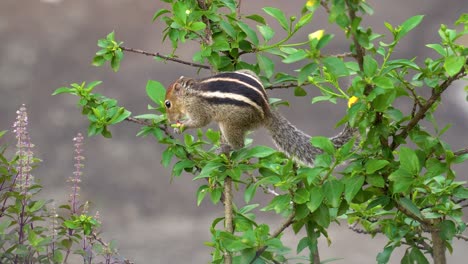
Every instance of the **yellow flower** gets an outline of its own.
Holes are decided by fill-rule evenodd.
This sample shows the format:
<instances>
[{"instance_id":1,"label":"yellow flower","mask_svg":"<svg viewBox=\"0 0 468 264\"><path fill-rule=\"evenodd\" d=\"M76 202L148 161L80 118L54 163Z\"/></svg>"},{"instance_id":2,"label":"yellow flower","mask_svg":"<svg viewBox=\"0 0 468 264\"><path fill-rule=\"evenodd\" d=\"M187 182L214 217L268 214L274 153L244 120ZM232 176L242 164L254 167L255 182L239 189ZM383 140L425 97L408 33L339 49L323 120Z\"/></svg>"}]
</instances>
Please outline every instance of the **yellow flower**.
<instances>
[{"instance_id":1,"label":"yellow flower","mask_svg":"<svg viewBox=\"0 0 468 264\"><path fill-rule=\"evenodd\" d=\"M359 98L355 96L353 96L349 98L348 103L348 108L349 108L359 100Z\"/></svg>"},{"instance_id":2,"label":"yellow flower","mask_svg":"<svg viewBox=\"0 0 468 264\"><path fill-rule=\"evenodd\" d=\"M309 0L306 2L306 6L308 7L312 7L316 4L316 0Z\"/></svg>"},{"instance_id":3,"label":"yellow flower","mask_svg":"<svg viewBox=\"0 0 468 264\"><path fill-rule=\"evenodd\" d=\"M311 40L315 39L320 40L323 36L325 31L323 30L319 30L309 34L308 36L309 40Z\"/></svg>"}]
</instances>

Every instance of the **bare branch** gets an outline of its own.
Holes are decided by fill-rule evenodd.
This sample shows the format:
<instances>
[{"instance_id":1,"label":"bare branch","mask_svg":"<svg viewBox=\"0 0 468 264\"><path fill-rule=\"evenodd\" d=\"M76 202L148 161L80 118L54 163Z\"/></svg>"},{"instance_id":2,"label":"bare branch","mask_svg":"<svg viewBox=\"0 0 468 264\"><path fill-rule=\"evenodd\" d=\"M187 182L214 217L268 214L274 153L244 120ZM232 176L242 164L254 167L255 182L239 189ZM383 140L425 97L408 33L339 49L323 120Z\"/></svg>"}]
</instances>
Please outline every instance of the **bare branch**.
<instances>
[{"instance_id":1,"label":"bare branch","mask_svg":"<svg viewBox=\"0 0 468 264\"><path fill-rule=\"evenodd\" d=\"M225 202L224 200L225 222L225 231L230 233L234 233L233 218L234 218L233 213L233 203L232 198L233 200L232 187L232 180L229 176L225 178L224 183L224 196ZM224 255L224 263L227 264L231 264L232 262L232 255L228 252L226 251Z\"/></svg>"},{"instance_id":2,"label":"bare branch","mask_svg":"<svg viewBox=\"0 0 468 264\"><path fill-rule=\"evenodd\" d=\"M466 241L467 243L468 241L468 236L463 235L459 234L460 235L455 235L456 238L462 240Z\"/></svg>"},{"instance_id":3,"label":"bare branch","mask_svg":"<svg viewBox=\"0 0 468 264\"><path fill-rule=\"evenodd\" d=\"M153 53L137 49L129 48L122 46L120 48L125 51L130 52L141 54L148 56L156 57L169 61L171 61L190 66L198 68L201 68L210 70L211 68L210 66L191 62L163 55L162 56L159 52Z\"/></svg>"},{"instance_id":4,"label":"bare branch","mask_svg":"<svg viewBox=\"0 0 468 264\"><path fill-rule=\"evenodd\" d=\"M324 55L320 55L321 58L332 57L342 58L351 57L355 57L355 55L351 52L344 52L346 53L332 54Z\"/></svg>"},{"instance_id":5,"label":"bare branch","mask_svg":"<svg viewBox=\"0 0 468 264\"><path fill-rule=\"evenodd\" d=\"M130 122L145 126L151 126L153 125L150 121L146 120L139 119L132 117L127 117L125 120L129 122ZM170 130L168 126L164 124L165 125L160 125L159 127L166 135L172 139L174 138L174 137L170 131Z\"/></svg>"}]
</instances>

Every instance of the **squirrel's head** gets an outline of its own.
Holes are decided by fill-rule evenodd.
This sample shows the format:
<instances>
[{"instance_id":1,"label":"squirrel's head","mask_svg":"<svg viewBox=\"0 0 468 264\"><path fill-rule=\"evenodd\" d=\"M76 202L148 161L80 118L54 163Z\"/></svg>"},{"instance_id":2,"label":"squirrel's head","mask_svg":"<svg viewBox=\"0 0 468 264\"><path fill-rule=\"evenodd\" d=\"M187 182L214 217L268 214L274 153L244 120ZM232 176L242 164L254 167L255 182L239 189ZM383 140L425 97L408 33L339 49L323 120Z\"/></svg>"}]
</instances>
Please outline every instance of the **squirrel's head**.
<instances>
[{"instance_id":1,"label":"squirrel's head","mask_svg":"<svg viewBox=\"0 0 468 264\"><path fill-rule=\"evenodd\" d=\"M167 90L164 103L166 110L167 116L169 121L172 122L178 121L184 117L186 113L185 110L184 98L186 93L190 92L191 87L195 81L192 79L181 76L178 80L171 84Z\"/></svg>"}]
</instances>

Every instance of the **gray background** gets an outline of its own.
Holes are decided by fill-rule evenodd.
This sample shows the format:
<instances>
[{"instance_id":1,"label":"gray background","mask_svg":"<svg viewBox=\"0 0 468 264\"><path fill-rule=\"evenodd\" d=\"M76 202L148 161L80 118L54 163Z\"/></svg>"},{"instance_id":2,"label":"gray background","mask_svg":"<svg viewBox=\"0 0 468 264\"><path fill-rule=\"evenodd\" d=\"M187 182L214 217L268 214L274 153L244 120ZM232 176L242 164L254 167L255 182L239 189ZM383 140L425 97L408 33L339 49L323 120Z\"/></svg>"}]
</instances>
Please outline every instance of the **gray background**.
<instances>
[{"instance_id":1,"label":"gray background","mask_svg":"<svg viewBox=\"0 0 468 264\"><path fill-rule=\"evenodd\" d=\"M29 109L31 138L36 145L35 154L44 161L34 174L44 184L44 196L52 197L60 203L66 201L70 191L66 180L73 172L73 155L72 138L79 132L86 133L87 122L76 107L76 98L71 96L50 96L55 89L73 82L100 80L104 81L97 91L117 100L135 114L145 113L149 100L145 95L145 85L148 79L156 79L167 85L181 75L196 76L196 70L180 64L156 62L149 57L126 53L119 73L113 73L108 66L97 68L90 65L98 39L115 29L117 39L124 41L126 46L166 54L171 51L169 43L161 43L162 22L151 23L152 14L164 5L158 1L140 0L0 0L0 130L9 129L15 118L15 112L23 102ZM207 263L210 249L202 244L210 239L209 227L211 220L222 215L222 208L206 202L197 208L195 194L200 182L194 182L186 174L170 183L170 170L161 167L159 163L164 146L157 145L153 138L134 138L139 129L136 124L123 123L112 128L114 138L110 140L99 137L87 138L85 148L86 161L82 186L82 200L91 200L102 216L104 238L117 240L121 255L137 263ZM390 1L368 1L375 9L375 15L365 18L364 25L373 25L376 32L385 33L384 20L395 25L416 14L426 14L423 23L406 37L404 41L397 49L394 58L437 56L422 44L438 42L438 24L451 25L462 12L468 11L468 3L462 0L394 0ZM332 129L346 107L342 100L339 105L320 103L310 106L311 95L319 95L314 88L308 87L309 95L305 98L294 98L292 90L270 91L271 96L290 100L292 107L280 109L297 126L312 135L332 135L337 132ZM345 259L337 263L374 263L376 254L383 248L385 240L381 235L372 240L368 236L352 233L344 223L330 227L331 247L323 240L319 246L322 259L339 257ZM450 122L452 127L443 137L457 149L468 145L466 134L468 109L462 82L456 82L444 96L438 115L441 127ZM324 28L337 35L325 52L340 53L348 50L348 43L334 25L329 24L322 9L316 15L310 28L306 29L294 40L303 41L308 33ZM281 7L288 15L299 15L304 1L243 1L242 13L260 13L263 6ZM464 263L468 256L466 243L455 241L454 253L449 258L449 263ZM176 53L183 59L190 60L196 46L189 42ZM276 227L283 221L271 213L260 213L258 217ZM271 144L264 131L255 132L255 144ZM295 237L288 230L284 239L294 249L301 236ZM466 179L467 164L457 167L461 181ZM261 195L255 201L265 205L269 198ZM401 250L392 258L391 263L398 263ZM281 71L292 71L291 66L282 66ZM1 142L14 142L12 135Z\"/></svg>"}]
</instances>

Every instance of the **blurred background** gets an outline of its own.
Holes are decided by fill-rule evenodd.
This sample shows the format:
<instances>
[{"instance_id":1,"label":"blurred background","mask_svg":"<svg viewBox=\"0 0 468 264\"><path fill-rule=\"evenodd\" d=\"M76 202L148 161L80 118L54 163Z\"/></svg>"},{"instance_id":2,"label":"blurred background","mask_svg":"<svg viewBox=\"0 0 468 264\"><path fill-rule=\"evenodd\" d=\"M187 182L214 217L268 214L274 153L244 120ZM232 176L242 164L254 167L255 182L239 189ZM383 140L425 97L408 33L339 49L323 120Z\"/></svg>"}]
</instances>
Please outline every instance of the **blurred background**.
<instances>
[{"instance_id":1,"label":"blurred background","mask_svg":"<svg viewBox=\"0 0 468 264\"><path fill-rule=\"evenodd\" d=\"M103 84L95 91L117 100L135 115L145 113L150 100L145 96L145 84L151 78L167 85L180 76L197 76L196 69L170 62L158 62L147 56L126 53L119 72L114 74L108 65L96 69L90 63L97 48L96 41L115 29L116 40L125 41L125 46L163 54L171 53L170 43L162 43L162 22L151 23L153 13L167 4L158 1L134 0L0 0L0 130L10 129L20 104L27 104L30 120L30 132L36 155L44 161L33 175L44 185L43 196L53 198L60 204L67 201L70 188L66 181L73 171L73 138L79 132L86 134L87 122L76 106L77 98L69 95L50 96L56 88L75 82L102 80ZM209 228L212 220L223 215L222 207L213 205L208 200L197 208L195 194L200 183L185 175L170 181L170 169L160 166L161 153L165 149L152 138L137 138L138 125L122 123L112 128L113 140L96 137L85 139L85 166L82 187L82 200L91 200L93 210L99 210L103 223L103 238L116 240L122 256L137 263L208 263L210 249L202 244L210 239ZM414 15L426 14L422 24L409 34L397 49L394 58L404 58L437 56L423 44L439 42L437 31L440 24L451 26L462 13L468 11L468 2L459 0L395 0L391 1L368 1L375 10L374 16L364 18L364 24L373 26L375 32L386 33L384 21L396 25ZM270 91L270 96L290 100L292 107L281 109L285 116L300 128L312 135L334 135L339 131L332 129L347 107L343 101L336 105L321 103L310 105L311 96L320 94L312 87L307 87L308 97L294 98L292 90ZM375 257L385 244L385 239L379 235L374 239L351 232L344 223L330 228L331 246L322 241L320 245L320 253L323 260L330 258L344 258L337 263L375 263ZM456 149L468 146L468 108L463 87L467 84L459 81L445 93L437 115L441 128L451 122L451 128L443 138ZM302 41L312 32L322 28L337 35L325 52L340 53L348 50L348 43L335 25L330 25L321 9L315 16L311 28L304 30L295 40ZM259 0L242 2L243 14L261 13L261 7L274 6L282 9L289 15L299 15L305 1L282 1ZM466 242L455 241L454 253L449 258L449 263L465 263L468 255ZM197 45L189 43L176 51L181 59L190 60ZM259 220L279 226L283 219L268 213L259 213ZM294 254L296 245L301 236L295 237L289 230L284 237ZM271 144L264 131L254 133L254 144ZM457 167L459 180L467 180L467 163ZM270 197L260 196L254 200L265 206ZM0 141L14 146L14 137L10 135ZM391 263L399 263L402 249L391 258ZM292 72L290 66L278 65L277 70ZM209 72L201 71L200 76L206 76Z\"/></svg>"}]
</instances>

